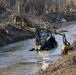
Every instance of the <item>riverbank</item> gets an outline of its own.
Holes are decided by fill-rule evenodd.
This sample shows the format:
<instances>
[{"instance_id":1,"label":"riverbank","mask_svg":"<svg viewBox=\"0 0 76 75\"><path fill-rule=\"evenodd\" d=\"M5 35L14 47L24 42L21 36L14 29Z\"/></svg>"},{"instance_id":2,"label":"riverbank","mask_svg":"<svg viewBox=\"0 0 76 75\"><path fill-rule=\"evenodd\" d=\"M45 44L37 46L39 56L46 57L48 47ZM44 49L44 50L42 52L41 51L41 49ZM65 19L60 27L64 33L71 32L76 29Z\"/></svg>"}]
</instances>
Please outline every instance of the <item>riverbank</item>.
<instances>
[{"instance_id":1,"label":"riverbank","mask_svg":"<svg viewBox=\"0 0 76 75\"><path fill-rule=\"evenodd\" d=\"M49 67L45 70L43 70L45 71L41 70L37 73L33 75L68 75L66 74L71 75L75 75L76 73L76 49L74 50L73 51L72 49L71 54L63 56L63 58L62 59L58 59L55 63L49 65ZM76 46L76 41L72 44Z\"/></svg>"},{"instance_id":2,"label":"riverbank","mask_svg":"<svg viewBox=\"0 0 76 75\"><path fill-rule=\"evenodd\" d=\"M57 60L58 63L52 64L53 63L53 60L52 59L55 59L56 60L55 58L57 57L57 55L58 55L62 53L60 51L61 51L61 45L60 46L58 46L59 48L57 48L56 50L53 51L47 51L47 52L36 53L35 51L29 51L29 49L31 49L32 47L34 47L35 44L35 41L33 40L22 41L17 43L17 44L14 43L14 44L11 45L11 44L7 46L4 46L4 47L0 48L0 50L4 51L4 52L1 52L1 57L0 58L1 61L0 61L0 64L1 66L0 66L1 68L0 68L0 73L1 75L11 75L12 74L13 75L14 74L14 75L32 75L33 73L36 73L37 75L43 75L41 73L45 73L44 75L49 75L53 71L53 74L55 72L54 70L56 66L58 68L58 65L61 65L59 64L60 62L59 61L61 61L60 59L59 60ZM73 38L72 37L76 37L74 36L76 34L74 32L75 31L75 24L71 24L71 26L68 25L68 27L65 28L66 30L68 30L67 34L71 36L71 38L68 37L67 39L69 40L69 43ZM44 71L40 71L38 73L36 73L38 69L39 70L40 68L44 68L48 66L48 64L47 63L43 61L43 59L49 61L49 63L52 63L49 65L49 68L47 68L47 70ZM57 37L58 40L57 41L59 40L59 42L61 41L62 42L60 39L60 37ZM66 58L66 56L64 56L64 59ZM55 53L54 55L52 56L53 53ZM62 57L62 56L59 56L59 57ZM62 27L61 29L63 29ZM55 57L54 55L56 55ZM35 62L34 64L33 62ZM50 70L52 68L52 70ZM61 44L61 43L58 43ZM48 74L45 74L48 73ZM65 25L64 26L65 27ZM71 32L71 31L73 31ZM27 57L27 56L29 56ZM54 58L53 57L54 56ZM72 28L72 29L71 29ZM70 35L71 34L71 35ZM58 38L59 38L59 39ZM56 52L56 53L55 52ZM57 55L56 54L57 54ZM69 57L69 56L68 56ZM68 60L68 59L67 59ZM52 60L52 61L51 60ZM42 61L42 62L41 61ZM51 62L50 62L51 61ZM63 63L62 64L63 64ZM57 66L56 65L57 65ZM57 71L57 70L56 70ZM47 72L48 71L48 72Z\"/></svg>"},{"instance_id":3,"label":"riverbank","mask_svg":"<svg viewBox=\"0 0 76 75\"><path fill-rule=\"evenodd\" d=\"M27 27L21 28L21 29L18 29L17 25L10 25L8 24L8 25L5 25L5 27L2 26L0 26L0 34L2 34L0 35L0 46L8 45L8 44L13 43L13 42L22 41L22 40L26 40L26 39L33 38L35 37L35 29L34 29L34 26L36 23L33 23L33 21L36 22L36 21L34 21L34 20L32 21L31 19L31 23L30 23L30 21L27 22L27 24L29 23L31 26L30 28L28 24ZM56 24L56 23L47 23L47 21L43 22L42 20L41 23L39 22L37 24L41 24L42 25L41 23L44 23L43 25L45 25L45 26L47 25L51 27L51 26L54 26L58 28L60 28L65 26L71 25L71 24L76 23L76 22L59 23L59 24ZM37 21L38 21L38 20ZM32 23L32 24L31 23Z\"/></svg>"},{"instance_id":4,"label":"riverbank","mask_svg":"<svg viewBox=\"0 0 76 75\"><path fill-rule=\"evenodd\" d=\"M23 29L19 29L11 25L7 25L5 28L1 28L0 31L0 46L2 46L15 42L19 41L24 40L35 37L35 35L32 29L27 29L29 30ZM31 28L32 28L32 27L31 26Z\"/></svg>"},{"instance_id":5,"label":"riverbank","mask_svg":"<svg viewBox=\"0 0 76 75\"><path fill-rule=\"evenodd\" d=\"M46 68L46 70L43 70L41 69L36 73L34 75L67 75L68 74L68 75L75 75L76 74L75 70L76 71L76 49L71 51L71 54L68 55L65 55L61 59L56 60L57 61L52 63L50 62L50 64L49 67ZM64 24L60 26L60 28L64 28L64 27L67 27L68 25L72 27L73 24L75 27L76 23L75 22L72 22L72 23L70 22L69 24L67 23L67 24ZM74 34L73 36L74 36L75 38L71 40L74 40L75 41L73 44L74 45L76 46L76 40L75 39L76 39L76 35L75 32L72 32ZM71 32L71 31L70 31ZM61 56L62 56L62 55Z\"/></svg>"}]
</instances>

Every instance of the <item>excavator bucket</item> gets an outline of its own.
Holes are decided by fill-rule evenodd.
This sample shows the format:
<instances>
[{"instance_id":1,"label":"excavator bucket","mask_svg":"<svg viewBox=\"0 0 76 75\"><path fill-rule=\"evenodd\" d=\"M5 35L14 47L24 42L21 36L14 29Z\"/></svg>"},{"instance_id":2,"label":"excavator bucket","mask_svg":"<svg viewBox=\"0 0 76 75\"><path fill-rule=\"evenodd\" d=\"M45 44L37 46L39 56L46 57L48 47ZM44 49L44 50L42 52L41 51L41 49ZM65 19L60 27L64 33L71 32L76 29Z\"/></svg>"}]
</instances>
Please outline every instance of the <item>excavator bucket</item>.
<instances>
[{"instance_id":1,"label":"excavator bucket","mask_svg":"<svg viewBox=\"0 0 76 75\"><path fill-rule=\"evenodd\" d=\"M73 46L71 45L66 45L62 46L62 54L72 54L70 52L73 48Z\"/></svg>"}]
</instances>

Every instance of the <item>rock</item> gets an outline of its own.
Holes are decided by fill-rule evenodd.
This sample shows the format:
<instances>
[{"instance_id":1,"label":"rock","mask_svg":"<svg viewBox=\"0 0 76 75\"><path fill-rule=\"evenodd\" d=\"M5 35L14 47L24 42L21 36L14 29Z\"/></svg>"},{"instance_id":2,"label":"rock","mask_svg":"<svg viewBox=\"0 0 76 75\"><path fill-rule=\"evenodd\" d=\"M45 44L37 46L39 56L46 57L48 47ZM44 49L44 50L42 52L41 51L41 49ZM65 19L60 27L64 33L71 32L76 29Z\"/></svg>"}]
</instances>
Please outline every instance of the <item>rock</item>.
<instances>
[{"instance_id":1,"label":"rock","mask_svg":"<svg viewBox=\"0 0 76 75\"><path fill-rule=\"evenodd\" d=\"M73 56L73 62L75 62L76 64L76 56Z\"/></svg>"}]
</instances>

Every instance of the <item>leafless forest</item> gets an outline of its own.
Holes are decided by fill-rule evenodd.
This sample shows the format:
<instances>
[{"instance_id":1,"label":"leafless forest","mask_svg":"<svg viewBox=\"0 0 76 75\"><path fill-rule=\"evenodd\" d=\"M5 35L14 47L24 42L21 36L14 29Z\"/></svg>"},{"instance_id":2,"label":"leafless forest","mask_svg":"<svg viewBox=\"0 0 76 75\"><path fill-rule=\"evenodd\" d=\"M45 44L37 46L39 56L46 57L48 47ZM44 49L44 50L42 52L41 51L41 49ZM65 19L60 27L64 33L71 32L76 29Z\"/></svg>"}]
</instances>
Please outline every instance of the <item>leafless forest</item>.
<instances>
[{"instance_id":1,"label":"leafless forest","mask_svg":"<svg viewBox=\"0 0 76 75\"><path fill-rule=\"evenodd\" d=\"M5 14L5 12L9 12L8 13L11 14L10 12L17 12L17 9L18 1L20 1L20 9L21 11L20 12L25 14L26 13L34 15L39 15L37 16L42 15L51 14L49 15L53 14L58 15L70 14L72 14L70 13L75 14L76 10L76 0L0 0L0 14L2 16L1 14Z\"/></svg>"}]
</instances>

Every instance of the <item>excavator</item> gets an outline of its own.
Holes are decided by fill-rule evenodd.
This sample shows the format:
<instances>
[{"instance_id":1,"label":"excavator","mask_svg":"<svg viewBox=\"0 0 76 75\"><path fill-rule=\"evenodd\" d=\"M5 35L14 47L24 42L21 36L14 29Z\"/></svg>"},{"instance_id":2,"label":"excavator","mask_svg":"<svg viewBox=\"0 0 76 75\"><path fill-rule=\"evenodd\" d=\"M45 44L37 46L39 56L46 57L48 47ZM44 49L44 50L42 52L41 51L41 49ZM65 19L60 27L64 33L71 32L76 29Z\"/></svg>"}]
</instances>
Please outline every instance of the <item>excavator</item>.
<instances>
[{"instance_id":1,"label":"excavator","mask_svg":"<svg viewBox=\"0 0 76 75\"><path fill-rule=\"evenodd\" d=\"M55 34L61 35L63 38L63 44L64 44L61 49L62 50L62 54L70 54L70 50L74 50L73 49L74 46L69 43L66 38L66 35L65 34L57 33L55 30L56 33Z\"/></svg>"},{"instance_id":2,"label":"excavator","mask_svg":"<svg viewBox=\"0 0 76 75\"><path fill-rule=\"evenodd\" d=\"M55 27L51 27L51 28L47 26L44 26L36 25L35 29L36 27L36 44L35 48L33 48L29 51L34 51L32 50L38 51L51 50L54 48L57 48L58 46L58 42L56 40L54 35L61 35L63 38L63 43L64 45L62 47L62 54L70 54L70 50L74 49L73 48L73 46L67 41L66 36L65 34L59 33L57 32Z\"/></svg>"},{"instance_id":3,"label":"excavator","mask_svg":"<svg viewBox=\"0 0 76 75\"><path fill-rule=\"evenodd\" d=\"M49 50L53 48L55 48L59 45L58 44L53 33L52 34L53 29L52 28L50 29L49 27L45 26L37 26L36 29L36 45L35 50Z\"/></svg>"}]
</instances>

